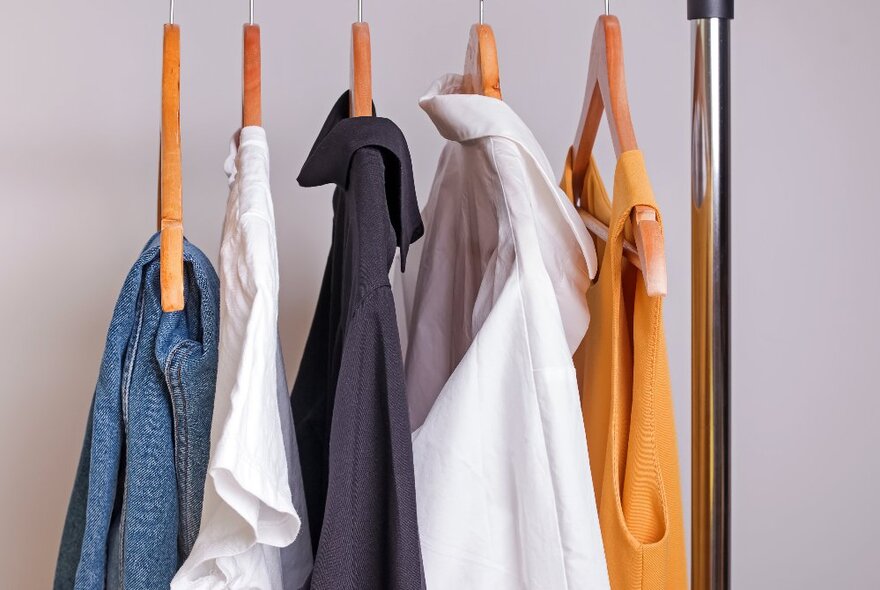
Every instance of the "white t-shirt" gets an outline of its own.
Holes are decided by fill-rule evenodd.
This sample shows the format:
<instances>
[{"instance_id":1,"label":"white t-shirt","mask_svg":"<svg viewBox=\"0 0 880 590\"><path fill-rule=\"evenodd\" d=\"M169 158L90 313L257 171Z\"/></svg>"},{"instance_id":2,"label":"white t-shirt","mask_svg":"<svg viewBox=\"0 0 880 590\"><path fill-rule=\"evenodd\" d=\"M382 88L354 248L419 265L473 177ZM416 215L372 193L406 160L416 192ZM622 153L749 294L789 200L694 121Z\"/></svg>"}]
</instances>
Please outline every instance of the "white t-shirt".
<instances>
[{"instance_id":1,"label":"white t-shirt","mask_svg":"<svg viewBox=\"0 0 880 590\"><path fill-rule=\"evenodd\" d=\"M411 414L419 526L428 588L480 590L518 589L607 590L609 583L597 513L575 371L571 358L586 332L589 318L585 295L597 266L595 246L572 204L556 186L549 163L531 132L505 102L483 96L459 94L461 76L440 78L420 103L448 143L443 151L424 218L427 236L409 258L420 256L412 309L397 310L409 325L406 371Z\"/></svg>"},{"instance_id":2,"label":"white t-shirt","mask_svg":"<svg viewBox=\"0 0 880 590\"><path fill-rule=\"evenodd\" d=\"M230 187L220 251L220 326L218 372L211 438L211 446L200 531L192 552L171 583L172 589L253 589L280 590L297 584L283 582L280 548L292 544L301 530L301 519L293 504L280 412L290 412L289 406L279 407L279 387L286 388L278 345L278 302L279 276L274 214L269 184L269 159L265 131L259 127L245 127L234 140L226 166Z\"/></svg>"}]
</instances>

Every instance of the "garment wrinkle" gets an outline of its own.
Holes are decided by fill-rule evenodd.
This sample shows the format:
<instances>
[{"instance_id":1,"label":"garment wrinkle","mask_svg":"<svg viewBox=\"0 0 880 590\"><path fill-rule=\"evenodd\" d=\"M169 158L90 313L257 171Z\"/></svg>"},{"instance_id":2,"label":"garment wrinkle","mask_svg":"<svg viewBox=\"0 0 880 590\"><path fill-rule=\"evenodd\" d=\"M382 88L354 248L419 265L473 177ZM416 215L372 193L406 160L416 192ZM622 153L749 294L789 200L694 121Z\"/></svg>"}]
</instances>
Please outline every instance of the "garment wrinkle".
<instances>
[{"instance_id":1,"label":"garment wrinkle","mask_svg":"<svg viewBox=\"0 0 880 590\"><path fill-rule=\"evenodd\" d=\"M119 561L115 564L108 564L107 568L112 567L117 568L121 589L125 590L125 578L123 566L124 562L126 545L125 536L125 520L128 495L128 483L123 471L123 505L120 510L119 537L119 548L118 553ZM111 525L112 527L112 518Z\"/></svg>"},{"instance_id":2,"label":"garment wrinkle","mask_svg":"<svg viewBox=\"0 0 880 590\"><path fill-rule=\"evenodd\" d=\"M359 473L358 468L360 464L359 459L361 447L361 431L359 425L355 431L355 436L353 437L352 444L354 451L351 455L351 460L354 466L353 473ZM347 586L354 587L356 580L353 564L353 555L350 553L344 556L349 561L346 570L349 580ZM353 504L358 505L358 488L356 478L350 478L348 492L354 500ZM348 530L353 531L357 530L355 514L353 511L348 514ZM361 395L359 388L354 388L353 394L355 403L355 407L360 407ZM364 342L360 342L358 347L359 349L359 356L364 353L366 345ZM363 302L358 307L362 306Z\"/></svg>"},{"instance_id":3,"label":"garment wrinkle","mask_svg":"<svg viewBox=\"0 0 880 590\"><path fill-rule=\"evenodd\" d=\"M260 212L252 210L247 210L239 214L239 218L243 221L247 218L253 218L257 220L261 221L269 225L274 225L274 220L269 219L267 216ZM237 236L242 237L243 233L240 227L235 230Z\"/></svg>"},{"instance_id":4,"label":"garment wrinkle","mask_svg":"<svg viewBox=\"0 0 880 590\"><path fill-rule=\"evenodd\" d=\"M143 322L143 302L141 296L136 307L137 319L133 337L130 339L126 349L127 366L125 372L125 377L122 386L122 407L123 427L127 434L127 418L128 400L135 361L135 356L134 352L137 348L140 338Z\"/></svg>"},{"instance_id":5,"label":"garment wrinkle","mask_svg":"<svg viewBox=\"0 0 880 590\"><path fill-rule=\"evenodd\" d=\"M127 481L123 480L123 505L120 510L119 534L119 545L117 553L118 563L108 563L106 568L116 568L121 589L124 590L125 584L125 579L123 567L125 555L125 514L126 510L125 505L128 497L127 488ZM109 525L112 527L112 518Z\"/></svg>"},{"instance_id":6,"label":"garment wrinkle","mask_svg":"<svg viewBox=\"0 0 880 590\"><path fill-rule=\"evenodd\" d=\"M508 198L508 194L504 176L500 172L497 159L496 142L495 138L490 138L489 141L494 171L501 189L501 199L507 218L507 224L511 229L513 225ZM517 300L522 322L526 326L527 314L524 304L525 296L522 289L523 274L522 269L522 260L519 255L517 239L510 239L516 262L514 269L517 280ZM530 336L530 332L527 328L524 332L524 343L528 352L527 357L529 365L529 376L533 387L537 387L534 378L535 370L533 360L532 346ZM542 425L541 433L544 449L548 448L546 436ZM520 577L528 577L523 568L520 563ZM522 550L524 541L521 539L520 546ZM521 527L519 520L516 524ZM554 507L556 502L554 496Z\"/></svg>"},{"instance_id":7,"label":"garment wrinkle","mask_svg":"<svg viewBox=\"0 0 880 590\"><path fill-rule=\"evenodd\" d=\"M512 217L509 204L507 199L508 195L504 176L500 173L498 164L494 138L490 138L489 142L492 147L491 152L495 175L497 176L502 195L501 200L507 217L508 227L512 227ZM524 307L524 295L522 289L522 260L519 255L517 240L512 238L511 244L516 262L514 266L516 274L519 309L522 321L526 322L528 316ZM526 348L528 352L529 373L534 374L533 354L529 331L526 330L524 339Z\"/></svg>"},{"instance_id":8,"label":"garment wrinkle","mask_svg":"<svg viewBox=\"0 0 880 590\"><path fill-rule=\"evenodd\" d=\"M546 172L536 158L529 153L525 146L518 142L516 142L522 152L529 157L531 162L541 175L546 183L547 187L554 192L559 189L557 189L553 180ZM560 214L572 231L572 235L578 236L578 232L574 228L572 220L569 216L560 211ZM586 273L583 273L583 269L575 266L575 270L592 279L591 272L597 272L595 268L591 270L588 263ZM557 208L561 204L557 202ZM596 250L594 244L592 249ZM581 244L582 249L585 246ZM589 259L586 260L589 264Z\"/></svg>"},{"instance_id":9,"label":"garment wrinkle","mask_svg":"<svg viewBox=\"0 0 880 590\"><path fill-rule=\"evenodd\" d=\"M135 355L140 339L143 322L143 293L138 298L136 308L137 320L135 324L134 334L126 348L127 368L122 386L122 424L124 441L128 439L129 432L128 423L128 400L130 393L131 381L134 371ZM118 567L118 577L123 590L125 586L125 579L123 567L126 549L126 538L125 529L128 500L128 480L126 476L127 462L127 448L123 446L124 453L120 451L120 462L117 478L121 476L123 480L123 503L120 509L119 536L119 562L115 564L108 564L108 567ZM144 273L142 281L146 278Z\"/></svg>"},{"instance_id":10,"label":"garment wrinkle","mask_svg":"<svg viewBox=\"0 0 880 590\"><path fill-rule=\"evenodd\" d=\"M188 411L188 404L185 396L183 392L183 365L186 360L185 351L190 347L182 345L186 343L185 340L178 349L182 358L178 359L177 374L177 384L174 390L176 394L182 401L183 416L181 432L181 437L183 441L182 460L184 467L188 466L190 462L189 449L190 451L190 437L189 424L187 419ZM183 483L180 487L183 496L181 500L183 506L183 499L187 496L192 487L191 474L188 469L184 468L182 475L178 472L178 478L183 478ZM184 518L184 524L185 528L182 537L187 545L193 524L189 518L195 518L195 515Z\"/></svg>"},{"instance_id":11,"label":"garment wrinkle","mask_svg":"<svg viewBox=\"0 0 880 590\"><path fill-rule=\"evenodd\" d=\"M561 555L565 553L559 520L561 519L563 512L559 506L557 496L554 492L553 499L554 510L557 517L555 538ZM519 297L522 320L525 324L527 320L527 313L524 306L524 300L526 296L522 289L524 282L522 276L522 258L516 253L517 266L517 272L520 277L519 286ZM525 337L526 346L529 351L528 357L530 365L530 376L533 381L533 386L537 388L534 376L537 371L533 361L534 356L531 338L531 330L525 330ZM543 444L548 456L552 456L553 450L547 437L547 430L546 425L542 419L541 435ZM566 588L571 587L566 568L561 568L561 574ZM534 200L530 198L527 202L530 210L534 215L535 209ZM505 205L510 219L510 211L505 190ZM499 174L500 182L504 191L504 177ZM518 253L518 245L517 240L511 240ZM548 471L553 470L549 461L547 467ZM590 273L584 273L586 277Z\"/></svg>"},{"instance_id":12,"label":"garment wrinkle","mask_svg":"<svg viewBox=\"0 0 880 590\"><path fill-rule=\"evenodd\" d=\"M622 246L618 248L618 243L621 235L625 228L626 218L621 216L618 220L614 230L613 236L606 245L606 258L610 258L611 265L612 287L612 319L621 317L622 300L623 296L619 278L621 274L621 262L618 255L618 249L622 256ZM623 515L623 504L622 499L624 482L621 476L625 477L625 473L621 466L621 460L617 452L618 445L622 435L619 429L620 400L615 396L611 401L612 421L610 441L612 471L616 501ZM615 351L612 355L612 372L615 382L614 390L618 390L619 384L618 377L622 372L616 351L621 339L620 321L612 321L612 341L611 350Z\"/></svg>"},{"instance_id":13,"label":"garment wrinkle","mask_svg":"<svg viewBox=\"0 0 880 590\"><path fill-rule=\"evenodd\" d=\"M166 385L168 389L171 407L172 423L175 434L175 457L178 451L183 453L183 466L188 465L189 436L188 425L185 418L187 414L185 395L182 395L182 363L177 363L175 376L175 362L177 353L188 341L182 340L170 350L165 365ZM190 487L186 472L180 474L179 463L175 459L175 470L180 484L178 494L182 503ZM180 398L183 414L182 424L178 419L176 398ZM187 522L185 524L188 530L191 523ZM183 534L181 538L185 539L187 535ZM181 448L177 448L180 442Z\"/></svg>"},{"instance_id":14,"label":"garment wrinkle","mask_svg":"<svg viewBox=\"0 0 880 590\"><path fill-rule=\"evenodd\" d=\"M302 490L296 487L298 458L290 416L288 392L278 339L277 312L278 285L277 244L268 174L269 162L266 132L259 126L248 126L234 133L224 165L228 187L219 258L220 284L220 308L218 366L209 455L204 488L204 508L199 522L192 522L193 531L198 531L190 555L182 564L171 583L172 590L221 587L232 590L300 588L311 568L311 546L297 537L302 524L294 504L301 506ZM195 345L176 354L176 367L185 368L199 351ZM188 428L188 437L197 433Z\"/></svg>"},{"instance_id":15,"label":"garment wrinkle","mask_svg":"<svg viewBox=\"0 0 880 590\"><path fill-rule=\"evenodd\" d=\"M653 384L655 380L660 321L662 311L658 309L658 313L653 314L649 347L650 352L649 357L648 383ZM655 541L659 541L666 537L668 528L666 517L667 504L662 471L659 461L658 452L652 436L651 450L652 454L652 462L654 469L654 475L657 479L658 485L657 491L660 497L664 513L663 534ZM649 388L649 395L646 396L649 403L650 429L653 436L657 428L655 412L655 391L652 384ZM662 309L662 302L657 301L651 304Z\"/></svg>"}]
</instances>

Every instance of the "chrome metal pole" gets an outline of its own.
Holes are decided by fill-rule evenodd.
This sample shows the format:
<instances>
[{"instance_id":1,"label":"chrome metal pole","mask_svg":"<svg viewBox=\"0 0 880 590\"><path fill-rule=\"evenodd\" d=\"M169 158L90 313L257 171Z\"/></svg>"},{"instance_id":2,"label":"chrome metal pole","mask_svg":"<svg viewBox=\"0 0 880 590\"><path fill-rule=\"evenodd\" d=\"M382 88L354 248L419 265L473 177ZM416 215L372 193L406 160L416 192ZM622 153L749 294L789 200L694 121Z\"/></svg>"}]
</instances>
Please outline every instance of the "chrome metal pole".
<instances>
[{"instance_id":1,"label":"chrome metal pole","mask_svg":"<svg viewBox=\"0 0 880 590\"><path fill-rule=\"evenodd\" d=\"M733 17L733 0L689 0L688 17L692 22L693 101L692 106L692 518L692 590L728 590L731 584L730 559L730 453L731 399L730 268L731 142L730 83L730 21Z\"/></svg>"}]
</instances>

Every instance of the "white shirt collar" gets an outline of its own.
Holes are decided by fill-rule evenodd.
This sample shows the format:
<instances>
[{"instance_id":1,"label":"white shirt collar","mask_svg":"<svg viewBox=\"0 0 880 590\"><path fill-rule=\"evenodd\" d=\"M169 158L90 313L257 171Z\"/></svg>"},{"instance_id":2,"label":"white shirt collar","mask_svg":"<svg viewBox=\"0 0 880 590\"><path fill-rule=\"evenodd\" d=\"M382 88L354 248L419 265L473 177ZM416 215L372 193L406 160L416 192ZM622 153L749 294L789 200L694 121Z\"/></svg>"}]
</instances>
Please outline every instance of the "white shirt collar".
<instances>
[{"instance_id":1,"label":"white shirt collar","mask_svg":"<svg viewBox=\"0 0 880 590\"><path fill-rule=\"evenodd\" d=\"M429 116L442 136L447 140L461 143L491 137L501 137L516 142L529 154L541 171L547 184L557 193L557 203L563 211L569 227L579 244L591 279L596 277L598 266L595 244L569 199L554 181L554 174L543 150L532 132L507 103L497 99L475 94L460 94L464 77L457 74L448 74L436 80L418 103Z\"/></svg>"},{"instance_id":2,"label":"white shirt collar","mask_svg":"<svg viewBox=\"0 0 880 590\"><path fill-rule=\"evenodd\" d=\"M463 76L455 74L447 74L434 82L429 90L420 100L419 105L431 118L441 135L448 140L460 143L488 137L504 137L521 144L531 155L542 154L540 160L544 160L541 148L531 131L509 105L498 99L475 94L461 94Z\"/></svg>"}]
</instances>

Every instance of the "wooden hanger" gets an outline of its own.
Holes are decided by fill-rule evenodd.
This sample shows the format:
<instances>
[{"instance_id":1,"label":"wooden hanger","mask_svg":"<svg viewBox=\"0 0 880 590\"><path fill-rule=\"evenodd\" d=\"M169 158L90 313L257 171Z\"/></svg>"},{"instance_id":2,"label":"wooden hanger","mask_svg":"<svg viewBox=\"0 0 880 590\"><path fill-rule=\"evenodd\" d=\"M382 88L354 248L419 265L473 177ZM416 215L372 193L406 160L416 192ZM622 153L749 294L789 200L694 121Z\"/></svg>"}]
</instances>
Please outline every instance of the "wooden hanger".
<instances>
[{"instance_id":1,"label":"wooden hanger","mask_svg":"<svg viewBox=\"0 0 880 590\"><path fill-rule=\"evenodd\" d=\"M583 209L578 207L578 212L587 229L594 235L603 241L607 243L609 238L609 228L596 218ZM638 247L627 240L623 241L623 254L626 259L638 269L642 271L642 263L639 257L639 252Z\"/></svg>"},{"instance_id":2,"label":"wooden hanger","mask_svg":"<svg viewBox=\"0 0 880 590\"><path fill-rule=\"evenodd\" d=\"M463 85L462 92L468 94L478 94L502 100L497 49L494 33L491 27L483 23L483 0L480 0L480 22L471 27L465 61L463 76Z\"/></svg>"},{"instance_id":3,"label":"wooden hanger","mask_svg":"<svg viewBox=\"0 0 880 590\"><path fill-rule=\"evenodd\" d=\"M162 309L166 312L181 311L184 307L183 262L183 227L180 126L180 28L173 23L173 5L172 1L170 22L164 26L160 155L160 195L159 228L161 232L160 245L160 280Z\"/></svg>"},{"instance_id":4,"label":"wooden hanger","mask_svg":"<svg viewBox=\"0 0 880 590\"><path fill-rule=\"evenodd\" d=\"M352 25L351 48L350 105L350 117L364 117L373 115L373 102L371 64L371 45L369 25L363 21L363 0L358 1L358 21Z\"/></svg>"},{"instance_id":5,"label":"wooden hanger","mask_svg":"<svg viewBox=\"0 0 880 590\"><path fill-rule=\"evenodd\" d=\"M622 39L619 21L615 16L607 14L599 17L593 35L584 105L574 145L573 185L577 191L583 186L590 163L593 148L603 113L606 114L616 156L628 151L638 149L629 108L624 71ZM639 262L638 266L644 275L647 293L651 296L665 296L667 292L667 277L663 235L654 209L646 206L635 206L631 216ZM609 233L606 226L583 210L581 215L592 219L591 225L599 224L605 227L605 241Z\"/></svg>"},{"instance_id":6,"label":"wooden hanger","mask_svg":"<svg viewBox=\"0 0 880 590\"><path fill-rule=\"evenodd\" d=\"M259 25L254 25L253 0L250 0L250 14L249 23L244 25L243 46L243 71L242 126L262 126L261 103L261 37Z\"/></svg>"}]
</instances>

